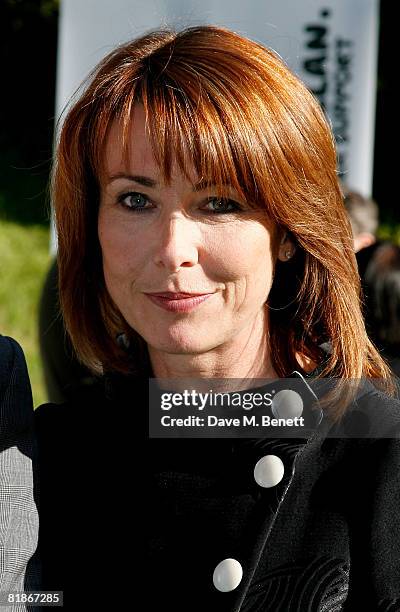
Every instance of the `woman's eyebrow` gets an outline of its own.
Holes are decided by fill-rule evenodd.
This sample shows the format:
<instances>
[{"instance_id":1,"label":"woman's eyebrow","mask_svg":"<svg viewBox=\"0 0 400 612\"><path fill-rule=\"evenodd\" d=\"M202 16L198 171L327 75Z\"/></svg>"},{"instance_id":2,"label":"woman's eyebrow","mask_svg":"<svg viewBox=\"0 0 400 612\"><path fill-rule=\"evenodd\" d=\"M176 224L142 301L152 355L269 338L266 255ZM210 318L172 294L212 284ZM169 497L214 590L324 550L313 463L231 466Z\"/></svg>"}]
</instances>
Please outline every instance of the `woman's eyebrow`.
<instances>
[{"instance_id":1,"label":"woman's eyebrow","mask_svg":"<svg viewBox=\"0 0 400 612\"><path fill-rule=\"evenodd\" d=\"M141 175L135 175L127 174L123 172L119 172L109 176L107 184L119 179L124 179L132 181L144 186L147 187L153 188L158 186L157 181L149 177ZM193 191L196 192L215 187L216 185L209 181L203 179L196 183L193 187Z\"/></svg>"},{"instance_id":2,"label":"woman's eyebrow","mask_svg":"<svg viewBox=\"0 0 400 612\"><path fill-rule=\"evenodd\" d=\"M108 184L116 180L121 179L126 179L137 183L147 187L155 187L159 184L155 180L145 176L139 175L132 175L121 172L113 174L108 177Z\"/></svg>"}]
</instances>

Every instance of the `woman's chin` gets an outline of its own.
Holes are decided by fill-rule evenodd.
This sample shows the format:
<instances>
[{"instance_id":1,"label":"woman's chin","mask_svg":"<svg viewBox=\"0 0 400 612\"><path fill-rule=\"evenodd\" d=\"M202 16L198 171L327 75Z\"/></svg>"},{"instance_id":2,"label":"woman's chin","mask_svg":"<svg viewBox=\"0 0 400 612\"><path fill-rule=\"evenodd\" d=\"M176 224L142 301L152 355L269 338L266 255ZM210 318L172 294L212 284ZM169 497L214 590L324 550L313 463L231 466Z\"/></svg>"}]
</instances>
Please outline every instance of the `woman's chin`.
<instances>
[{"instance_id":1,"label":"woman's chin","mask_svg":"<svg viewBox=\"0 0 400 612\"><path fill-rule=\"evenodd\" d=\"M147 343L155 349L173 354L192 354L203 353L215 346L215 334L211 335L209 342L205 335L193 330L186 331L182 330L170 329L158 334L152 333L148 334L146 339Z\"/></svg>"}]
</instances>

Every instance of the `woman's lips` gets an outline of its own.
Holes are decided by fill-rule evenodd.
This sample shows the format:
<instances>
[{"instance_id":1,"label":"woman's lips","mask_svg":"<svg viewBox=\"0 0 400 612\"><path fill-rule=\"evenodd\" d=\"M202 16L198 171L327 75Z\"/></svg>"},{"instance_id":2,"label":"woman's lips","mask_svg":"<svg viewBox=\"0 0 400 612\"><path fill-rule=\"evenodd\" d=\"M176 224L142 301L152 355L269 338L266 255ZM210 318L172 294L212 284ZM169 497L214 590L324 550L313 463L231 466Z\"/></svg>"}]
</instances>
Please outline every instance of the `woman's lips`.
<instances>
[{"instance_id":1,"label":"woman's lips","mask_svg":"<svg viewBox=\"0 0 400 612\"><path fill-rule=\"evenodd\" d=\"M152 302L164 309L171 312L187 312L193 309L206 300L214 293L209 294L204 294L195 296L179 298L171 297L164 297L156 295L149 294L145 294Z\"/></svg>"}]
</instances>

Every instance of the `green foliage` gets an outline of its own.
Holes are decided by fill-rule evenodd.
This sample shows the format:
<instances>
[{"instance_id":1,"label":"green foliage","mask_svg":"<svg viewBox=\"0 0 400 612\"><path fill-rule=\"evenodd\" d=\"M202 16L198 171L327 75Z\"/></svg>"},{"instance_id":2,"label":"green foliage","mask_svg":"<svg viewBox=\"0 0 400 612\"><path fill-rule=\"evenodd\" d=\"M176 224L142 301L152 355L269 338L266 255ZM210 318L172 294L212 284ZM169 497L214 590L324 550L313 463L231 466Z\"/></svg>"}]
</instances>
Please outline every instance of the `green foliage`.
<instances>
[{"instance_id":1,"label":"green foliage","mask_svg":"<svg viewBox=\"0 0 400 612\"><path fill-rule=\"evenodd\" d=\"M49 248L49 233L48 228L39 225L23 226L8 221L0 220L0 253L1 271L0 294L0 334L14 337L21 345L26 356L32 387L35 407L47 400L43 380L42 367L39 353L38 338L38 307L41 290L50 263Z\"/></svg>"},{"instance_id":2,"label":"green foliage","mask_svg":"<svg viewBox=\"0 0 400 612\"><path fill-rule=\"evenodd\" d=\"M400 224L381 223L378 229L377 235L379 239L392 241L396 245L400 246Z\"/></svg>"}]
</instances>

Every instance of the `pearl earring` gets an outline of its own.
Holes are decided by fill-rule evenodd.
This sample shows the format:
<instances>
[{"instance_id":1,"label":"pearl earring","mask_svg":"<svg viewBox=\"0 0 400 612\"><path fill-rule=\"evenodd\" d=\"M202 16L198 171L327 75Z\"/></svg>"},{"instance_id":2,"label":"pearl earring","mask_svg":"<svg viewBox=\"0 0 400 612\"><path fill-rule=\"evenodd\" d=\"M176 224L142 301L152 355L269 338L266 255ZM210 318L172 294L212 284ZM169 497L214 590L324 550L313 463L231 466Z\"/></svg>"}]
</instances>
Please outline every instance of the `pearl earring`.
<instances>
[{"instance_id":1,"label":"pearl earring","mask_svg":"<svg viewBox=\"0 0 400 612\"><path fill-rule=\"evenodd\" d=\"M289 250L285 252L285 257L288 259L290 259L292 255L291 251Z\"/></svg>"}]
</instances>

